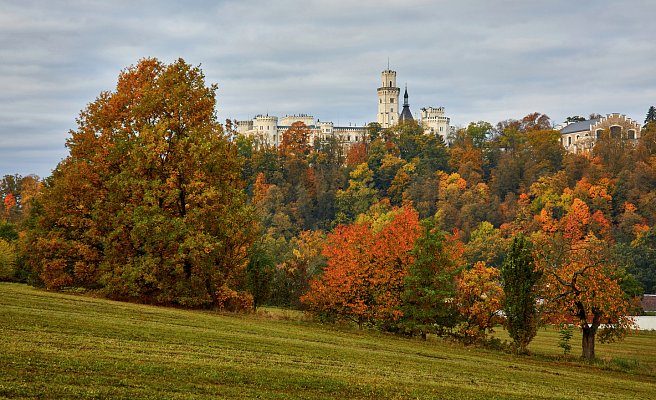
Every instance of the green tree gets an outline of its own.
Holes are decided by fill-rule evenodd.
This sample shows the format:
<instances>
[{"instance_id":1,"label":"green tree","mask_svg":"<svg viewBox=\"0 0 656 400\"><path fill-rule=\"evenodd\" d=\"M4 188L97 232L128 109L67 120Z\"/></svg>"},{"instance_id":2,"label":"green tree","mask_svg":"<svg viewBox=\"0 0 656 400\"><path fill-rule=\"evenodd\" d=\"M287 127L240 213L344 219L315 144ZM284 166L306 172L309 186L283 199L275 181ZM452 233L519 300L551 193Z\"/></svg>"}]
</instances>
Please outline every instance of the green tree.
<instances>
[{"instance_id":1,"label":"green tree","mask_svg":"<svg viewBox=\"0 0 656 400\"><path fill-rule=\"evenodd\" d=\"M506 315L506 327L519 353L526 353L528 345L537 333L538 321L537 303L538 297L537 285L542 275L536 270L533 260L530 241L521 234L514 238L502 267L501 274L504 296L503 308Z\"/></svg>"},{"instance_id":2,"label":"green tree","mask_svg":"<svg viewBox=\"0 0 656 400\"><path fill-rule=\"evenodd\" d=\"M269 252L262 243L256 243L251 248L248 263L246 268L248 283L248 288L253 297L253 309L255 310L268 300L271 293L271 283L275 270L275 261Z\"/></svg>"},{"instance_id":3,"label":"green tree","mask_svg":"<svg viewBox=\"0 0 656 400\"><path fill-rule=\"evenodd\" d=\"M457 285L456 278L462 269L459 261L462 251L458 241L439 229L433 217L422 221L423 233L417 240L413 252L414 262L410 267L405 280L405 290L402 296L403 304L402 308L403 316L402 324L411 334L420 334L425 341L427 333L435 333L442 335L449 333L458 323L458 310L454 301Z\"/></svg>"},{"instance_id":4,"label":"green tree","mask_svg":"<svg viewBox=\"0 0 656 400\"><path fill-rule=\"evenodd\" d=\"M337 190L336 197L339 223L345 223L354 221L359 214L366 212L369 208L377 199L377 193L373 186L373 174L365 162L350 173L349 185L346 190Z\"/></svg>"},{"instance_id":5,"label":"green tree","mask_svg":"<svg viewBox=\"0 0 656 400\"><path fill-rule=\"evenodd\" d=\"M8 281L13 280L15 275L16 269L16 249L14 244L4 240L5 239L0 238L0 281Z\"/></svg>"}]
</instances>

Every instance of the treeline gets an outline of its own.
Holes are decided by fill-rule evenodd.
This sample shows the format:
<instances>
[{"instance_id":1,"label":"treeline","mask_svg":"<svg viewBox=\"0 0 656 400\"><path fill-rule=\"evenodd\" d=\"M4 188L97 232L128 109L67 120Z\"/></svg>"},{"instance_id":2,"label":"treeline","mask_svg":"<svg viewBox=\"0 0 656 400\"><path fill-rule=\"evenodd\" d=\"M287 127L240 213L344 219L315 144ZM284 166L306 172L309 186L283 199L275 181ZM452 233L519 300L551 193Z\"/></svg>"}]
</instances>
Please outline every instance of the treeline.
<instances>
[{"instance_id":1,"label":"treeline","mask_svg":"<svg viewBox=\"0 0 656 400\"><path fill-rule=\"evenodd\" d=\"M325 321L347 320L404 334L453 336L469 341L482 340L503 315L519 349L525 350L538 322L577 323L590 340L586 355L594 357L594 336L603 323L615 328L606 333L621 336L632 324L626 316L635 311L635 295L656 291L656 123L649 119L637 143L603 133L590 154L567 154L560 143L560 135L546 115L535 113L518 120L473 123L455 133L446 145L439 136L426 135L414 121L386 129L370 123L366 140L346 148L335 138L309 143L309 128L298 122L285 132L280 148L265 147L236 133L233 122L218 123L215 111L215 86L206 86L202 71L179 60L170 64L146 58L121 72L115 90L104 92L82 111L67 143L69 153L48 178L6 176L2 182L3 221L0 227L0 279L25 281L51 289L84 288L112 298L151 303L245 311L264 304L306 309Z\"/></svg>"}]
</instances>

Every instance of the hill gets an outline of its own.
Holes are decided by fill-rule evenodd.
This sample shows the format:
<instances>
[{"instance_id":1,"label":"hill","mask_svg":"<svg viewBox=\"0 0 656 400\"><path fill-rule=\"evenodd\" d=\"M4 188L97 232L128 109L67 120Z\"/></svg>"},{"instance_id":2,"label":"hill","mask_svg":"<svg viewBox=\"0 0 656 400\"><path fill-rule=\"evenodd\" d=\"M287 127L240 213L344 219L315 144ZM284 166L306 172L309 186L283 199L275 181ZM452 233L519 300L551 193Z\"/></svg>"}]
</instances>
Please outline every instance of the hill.
<instances>
[{"instance_id":1,"label":"hill","mask_svg":"<svg viewBox=\"0 0 656 400\"><path fill-rule=\"evenodd\" d=\"M558 357L558 334L552 330L541 330L531 346L536 355L522 357L434 340L422 341L344 327L326 326L305 320L296 314L271 311L256 315L232 315L121 303L79 295L46 292L19 284L0 283L0 398L199 398L244 398L299 399L328 398L434 398L483 399L570 398L621 399L650 398L656 390L656 333L643 332L617 344L598 346L598 353L605 360L590 365L573 358Z\"/></svg>"}]
</instances>

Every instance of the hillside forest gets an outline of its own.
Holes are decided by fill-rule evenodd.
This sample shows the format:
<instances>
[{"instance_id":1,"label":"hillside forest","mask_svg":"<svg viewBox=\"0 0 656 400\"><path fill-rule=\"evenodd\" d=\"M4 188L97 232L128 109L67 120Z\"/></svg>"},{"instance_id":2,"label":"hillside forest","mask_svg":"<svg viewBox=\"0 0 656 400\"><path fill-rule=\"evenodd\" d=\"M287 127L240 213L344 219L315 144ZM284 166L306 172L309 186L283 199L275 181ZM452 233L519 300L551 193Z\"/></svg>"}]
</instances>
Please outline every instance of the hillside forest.
<instances>
[{"instance_id":1,"label":"hillside forest","mask_svg":"<svg viewBox=\"0 0 656 400\"><path fill-rule=\"evenodd\" d=\"M323 322L347 322L404 335L452 337L467 343L483 342L499 323L508 328L515 349L524 353L540 324L575 325L583 331L582 354L594 359L594 341L619 339L634 327L631 316L639 312L639 295L656 292L656 118L649 112L638 141L604 133L589 153L569 154L560 143L560 135L547 115L538 112L493 124L480 120L456 131L446 143L438 136L428 135L412 120L387 129L369 123L366 141L346 147L335 137L309 143L310 129L300 122L289 127L277 149L237 134L234 121L218 122L216 115L216 85L207 85L202 70L181 60L168 64L148 57L120 72L115 89L101 93L81 111L66 143L69 154L48 177L5 175L0 184L0 279L27 283L51 290L82 290L114 299L143 303L245 312L266 305L304 309Z\"/></svg>"}]
</instances>

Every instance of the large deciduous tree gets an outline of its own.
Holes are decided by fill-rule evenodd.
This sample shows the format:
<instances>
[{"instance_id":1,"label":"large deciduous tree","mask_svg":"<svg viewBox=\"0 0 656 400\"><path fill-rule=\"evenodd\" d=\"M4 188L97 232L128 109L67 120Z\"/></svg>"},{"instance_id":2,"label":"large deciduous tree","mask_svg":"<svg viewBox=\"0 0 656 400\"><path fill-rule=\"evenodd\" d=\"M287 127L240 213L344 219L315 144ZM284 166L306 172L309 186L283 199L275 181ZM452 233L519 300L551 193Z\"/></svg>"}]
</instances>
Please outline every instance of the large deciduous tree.
<instances>
[{"instance_id":1,"label":"large deciduous tree","mask_svg":"<svg viewBox=\"0 0 656 400\"><path fill-rule=\"evenodd\" d=\"M543 291L542 295L544 311L548 322L565 324L572 323L578 325L582 331L582 356L587 359L595 359L595 338L601 329L601 341L608 341L621 338L634 326L634 322L629 316L631 312L631 299L622 289L621 285L624 273L614 262L609 251L609 243L603 236L608 222L600 211L591 214L590 209L582 200L575 198L572 202L566 215L559 219L553 218L548 208L542 209L539 219L542 224L542 230L533 237L536 242L534 257L544 277Z\"/></svg>"},{"instance_id":2,"label":"large deciduous tree","mask_svg":"<svg viewBox=\"0 0 656 400\"><path fill-rule=\"evenodd\" d=\"M235 145L229 142L215 115L215 85L207 87L201 68L190 66L181 59L168 65L155 59L145 59L121 72L115 91L103 93L80 114L77 127L67 142L70 154L54 171L36 205L30 240L33 250L27 262L49 289L72 285L101 287L109 296L158 303L174 303L190 306L246 307L252 299L238 291L243 284L248 249L253 241L254 229L251 209L246 206Z\"/></svg>"}]
</instances>

